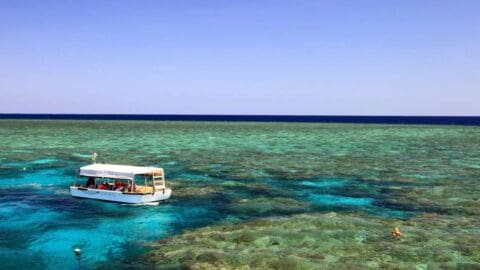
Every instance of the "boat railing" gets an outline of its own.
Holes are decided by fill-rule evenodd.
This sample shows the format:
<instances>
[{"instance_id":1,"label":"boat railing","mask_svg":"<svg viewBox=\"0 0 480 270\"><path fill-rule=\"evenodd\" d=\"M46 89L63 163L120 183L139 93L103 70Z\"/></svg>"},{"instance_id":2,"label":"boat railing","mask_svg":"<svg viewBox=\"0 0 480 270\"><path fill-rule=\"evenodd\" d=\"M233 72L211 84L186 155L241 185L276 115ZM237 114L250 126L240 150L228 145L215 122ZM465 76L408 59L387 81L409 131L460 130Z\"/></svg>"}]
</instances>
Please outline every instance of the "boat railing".
<instances>
[{"instance_id":1,"label":"boat railing","mask_svg":"<svg viewBox=\"0 0 480 270\"><path fill-rule=\"evenodd\" d=\"M166 189L165 188L165 180L163 170L160 170L156 172L153 172L152 176L153 180L153 185L156 190Z\"/></svg>"}]
</instances>

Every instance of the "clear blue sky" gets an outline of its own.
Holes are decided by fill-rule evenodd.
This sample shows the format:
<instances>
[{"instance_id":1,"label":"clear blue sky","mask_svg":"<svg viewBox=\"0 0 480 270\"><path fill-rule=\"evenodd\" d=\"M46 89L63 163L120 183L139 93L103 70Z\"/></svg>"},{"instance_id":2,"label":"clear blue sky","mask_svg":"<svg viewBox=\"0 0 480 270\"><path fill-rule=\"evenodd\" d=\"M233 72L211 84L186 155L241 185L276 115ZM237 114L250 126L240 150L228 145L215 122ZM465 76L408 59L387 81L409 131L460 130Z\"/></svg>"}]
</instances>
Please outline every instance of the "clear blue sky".
<instances>
[{"instance_id":1,"label":"clear blue sky","mask_svg":"<svg viewBox=\"0 0 480 270\"><path fill-rule=\"evenodd\" d=\"M0 113L119 113L190 114L297 114L320 115L480 115L480 1L420 1L390 0L368 1L298 1L32 1L2 0L0 4Z\"/></svg>"}]
</instances>

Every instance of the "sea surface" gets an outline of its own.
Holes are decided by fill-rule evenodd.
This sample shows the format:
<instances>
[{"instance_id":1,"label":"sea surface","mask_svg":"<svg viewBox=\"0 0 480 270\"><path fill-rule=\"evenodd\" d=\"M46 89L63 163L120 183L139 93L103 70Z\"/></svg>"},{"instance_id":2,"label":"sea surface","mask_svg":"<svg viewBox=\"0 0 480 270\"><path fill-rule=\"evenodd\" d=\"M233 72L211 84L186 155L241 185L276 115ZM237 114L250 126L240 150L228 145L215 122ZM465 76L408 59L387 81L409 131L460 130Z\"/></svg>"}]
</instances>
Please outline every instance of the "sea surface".
<instances>
[{"instance_id":1,"label":"sea surface","mask_svg":"<svg viewBox=\"0 0 480 270\"><path fill-rule=\"evenodd\" d=\"M448 125L473 125L480 126L480 116L349 116L321 115L206 115L172 114L26 114L0 113L0 119L35 119L44 120L48 119L53 120L127 120L132 121L136 120L163 121L202 121L241 122L283 122L306 123L365 123L388 124L425 124Z\"/></svg>"},{"instance_id":2,"label":"sea surface","mask_svg":"<svg viewBox=\"0 0 480 270\"><path fill-rule=\"evenodd\" d=\"M480 269L480 126L452 125L251 122L63 120L16 120L2 119L0 126L0 269L36 269L183 268L205 269L218 268L326 269L371 268L426 269L447 268ZM85 180L77 177L78 168L90 163L90 154L98 152L98 162L164 167L168 184L173 190L171 199L158 205L136 206L74 198L70 196L68 188L71 183ZM390 234L393 227L398 227L405 236L394 239ZM82 250L80 257L74 254L75 247Z\"/></svg>"}]
</instances>

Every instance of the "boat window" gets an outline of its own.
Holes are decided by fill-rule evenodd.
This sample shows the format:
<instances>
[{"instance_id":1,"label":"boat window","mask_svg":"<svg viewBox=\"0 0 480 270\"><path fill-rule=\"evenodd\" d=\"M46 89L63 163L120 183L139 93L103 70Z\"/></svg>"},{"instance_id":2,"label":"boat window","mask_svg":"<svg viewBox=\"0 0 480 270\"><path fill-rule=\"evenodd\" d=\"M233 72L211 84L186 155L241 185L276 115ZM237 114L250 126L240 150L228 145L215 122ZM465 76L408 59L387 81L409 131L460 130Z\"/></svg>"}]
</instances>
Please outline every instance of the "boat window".
<instances>
[{"instance_id":1,"label":"boat window","mask_svg":"<svg viewBox=\"0 0 480 270\"><path fill-rule=\"evenodd\" d=\"M129 188L131 184L131 180L124 179L104 178L95 178L95 184L88 187L93 188L104 190L126 190Z\"/></svg>"},{"instance_id":2,"label":"boat window","mask_svg":"<svg viewBox=\"0 0 480 270\"><path fill-rule=\"evenodd\" d=\"M142 180L139 180L138 184L145 185L146 183L146 186L152 186L153 184L153 180L152 175L139 175L139 178Z\"/></svg>"}]
</instances>

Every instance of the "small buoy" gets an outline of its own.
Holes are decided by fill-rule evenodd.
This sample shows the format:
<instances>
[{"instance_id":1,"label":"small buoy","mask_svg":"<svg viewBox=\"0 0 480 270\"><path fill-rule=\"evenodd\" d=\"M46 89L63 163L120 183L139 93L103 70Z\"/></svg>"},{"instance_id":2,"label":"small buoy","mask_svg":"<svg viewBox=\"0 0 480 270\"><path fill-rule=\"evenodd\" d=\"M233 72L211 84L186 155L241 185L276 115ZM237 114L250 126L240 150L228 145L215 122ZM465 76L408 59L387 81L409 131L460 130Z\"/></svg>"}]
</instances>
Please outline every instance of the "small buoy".
<instances>
[{"instance_id":1,"label":"small buoy","mask_svg":"<svg viewBox=\"0 0 480 270\"><path fill-rule=\"evenodd\" d=\"M25 167L23 167L24 172L27 168Z\"/></svg>"},{"instance_id":2,"label":"small buoy","mask_svg":"<svg viewBox=\"0 0 480 270\"><path fill-rule=\"evenodd\" d=\"M79 256L80 256L81 252L81 249L77 248L76 248L73 250L76 255Z\"/></svg>"},{"instance_id":3,"label":"small buoy","mask_svg":"<svg viewBox=\"0 0 480 270\"><path fill-rule=\"evenodd\" d=\"M403 233L401 233L398 227L394 227L391 233L392 236L395 237L399 237L404 236Z\"/></svg>"}]
</instances>

